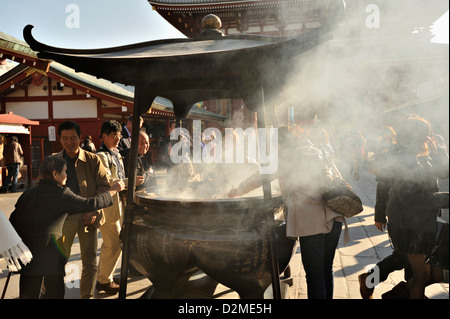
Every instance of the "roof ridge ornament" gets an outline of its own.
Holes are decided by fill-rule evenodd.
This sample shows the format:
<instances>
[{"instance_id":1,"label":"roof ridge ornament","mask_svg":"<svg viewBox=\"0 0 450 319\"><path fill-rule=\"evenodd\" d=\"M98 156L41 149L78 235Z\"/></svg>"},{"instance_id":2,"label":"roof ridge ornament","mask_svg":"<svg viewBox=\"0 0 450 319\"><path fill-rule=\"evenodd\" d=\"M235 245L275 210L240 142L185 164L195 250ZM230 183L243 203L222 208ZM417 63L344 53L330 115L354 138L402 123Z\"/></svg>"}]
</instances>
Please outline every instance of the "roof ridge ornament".
<instances>
[{"instance_id":1,"label":"roof ridge ornament","mask_svg":"<svg viewBox=\"0 0 450 319\"><path fill-rule=\"evenodd\" d=\"M207 14L202 20L202 27L203 31L201 32L199 37L200 39L211 40L219 39L224 37L224 34L219 30L222 26L222 23L220 18L216 15L212 14Z\"/></svg>"}]
</instances>

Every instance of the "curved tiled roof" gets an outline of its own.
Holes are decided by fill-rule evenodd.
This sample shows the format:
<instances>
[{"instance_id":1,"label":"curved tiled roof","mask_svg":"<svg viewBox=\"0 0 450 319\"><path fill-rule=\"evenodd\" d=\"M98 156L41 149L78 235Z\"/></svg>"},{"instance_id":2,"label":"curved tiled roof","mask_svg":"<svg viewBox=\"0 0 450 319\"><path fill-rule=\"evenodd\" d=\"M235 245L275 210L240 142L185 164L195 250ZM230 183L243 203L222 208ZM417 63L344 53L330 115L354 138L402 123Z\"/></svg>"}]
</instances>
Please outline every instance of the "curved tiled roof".
<instances>
[{"instance_id":1,"label":"curved tiled roof","mask_svg":"<svg viewBox=\"0 0 450 319\"><path fill-rule=\"evenodd\" d=\"M281 2L285 2L289 3L296 2L311 2L316 0L147 0L152 5L177 6L186 6L186 7L198 5L242 5L247 4L251 5L256 4L273 4Z\"/></svg>"},{"instance_id":2,"label":"curved tiled roof","mask_svg":"<svg viewBox=\"0 0 450 319\"><path fill-rule=\"evenodd\" d=\"M218 3L222 4L226 3L233 4L237 3L254 2L262 2L259 0L149 0L148 2L151 4L172 5L184 5L188 6L193 5L207 5L218 4Z\"/></svg>"},{"instance_id":3,"label":"curved tiled roof","mask_svg":"<svg viewBox=\"0 0 450 319\"><path fill-rule=\"evenodd\" d=\"M0 123L3 124L14 124L33 125L39 125L39 121L33 121L21 116L15 114L14 115L12 111L7 114L0 114Z\"/></svg>"},{"instance_id":4,"label":"curved tiled roof","mask_svg":"<svg viewBox=\"0 0 450 319\"><path fill-rule=\"evenodd\" d=\"M91 88L99 90L101 92L123 99L130 101L133 101L134 97L134 93L128 90L121 86L104 79L100 78L81 72L77 72L73 69L55 61L53 61L50 66L50 70L67 77L74 81Z\"/></svg>"},{"instance_id":5,"label":"curved tiled roof","mask_svg":"<svg viewBox=\"0 0 450 319\"><path fill-rule=\"evenodd\" d=\"M31 49L27 43L2 32L0 32L0 47L5 49L24 54L37 58L37 56L36 52Z\"/></svg>"},{"instance_id":6,"label":"curved tiled roof","mask_svg":"<svg viewBox=\"0 0 450 319\"><path fill-rule=\"evenodd\" d=\"M106 80L94 77L94 76L84 73L78 73L73 69L54 61L50 63L50 69L55 72L69 77L77 82L87 86L118 98L133 101L134 94L118 85ZM0 33L0 54L2 49L24 54L38 59L37 54L34 50L31 49L27 43L1 32ZM17 72L20 68L14 71Z\"/></svg>"}]
</instances>

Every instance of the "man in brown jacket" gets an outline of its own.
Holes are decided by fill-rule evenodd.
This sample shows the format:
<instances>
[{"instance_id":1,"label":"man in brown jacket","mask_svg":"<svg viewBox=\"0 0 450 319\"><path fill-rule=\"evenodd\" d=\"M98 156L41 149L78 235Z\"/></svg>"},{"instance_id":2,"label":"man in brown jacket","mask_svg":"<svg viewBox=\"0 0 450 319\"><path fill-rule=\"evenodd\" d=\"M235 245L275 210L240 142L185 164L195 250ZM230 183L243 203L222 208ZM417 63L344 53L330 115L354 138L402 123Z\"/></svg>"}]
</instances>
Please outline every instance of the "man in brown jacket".
<instances>
[{"instance_id":1,"label":"man in brown jacket","mask_svg":"<svg viewBox=\"0 0 450 319\"><path fill-rule=\"evenodd\" d=\"M56 155L63 157L67 162L67 181L66 185L75 193L83 197L92 197L105 191L109 190L110 186L106 169L97 155L84 150L80 148L81 134L80 126L76 122L70 121L64 121L58 128L58 133L63 150ZM95 285L97 278L97 262L96 258L98 245L97 236L97 227L101 225L103 217L102 211L83 214L72 215L67 217L63 227L64 245L63 250L69 258L72 244L77 233L80 245L82 265L82 269L80 285L80 297L83 299L93 298L94 294Z\"/></svg>"},{"instance_id":2,"label":"man in brown jacket","mask_svg":"<svg viewBox=\"0 0 450 319\"><path fill-rule=\"evenodd\" d=\"M0 188L0 192L7 193L10 182L12 181L11 188L11 192L17 192L17 183L21 161L21 157L23 156L23 151L21 146L18 142L17 136L7 136L7 142L5 146L3 151L4 161L4 165L7 167L8 175L5 180L5 182L2 188Z\"/></svg>"}]
</instances>

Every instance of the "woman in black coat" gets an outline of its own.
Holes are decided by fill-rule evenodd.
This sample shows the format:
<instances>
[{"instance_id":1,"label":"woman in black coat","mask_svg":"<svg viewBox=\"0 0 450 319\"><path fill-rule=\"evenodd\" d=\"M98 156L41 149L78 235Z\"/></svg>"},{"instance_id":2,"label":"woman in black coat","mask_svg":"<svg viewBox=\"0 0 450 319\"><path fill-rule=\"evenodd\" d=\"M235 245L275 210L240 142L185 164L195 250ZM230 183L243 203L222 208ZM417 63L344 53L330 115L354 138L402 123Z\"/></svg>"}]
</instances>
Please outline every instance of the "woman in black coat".
<instances>
[{"instance_id":1,"label":"woman in black coat","mask_svg":"<svg viewBox=\"0 0 450 319\"><path fill-rule=\"evenodd\" d=\"M423 299L425 287L430 280L430 265L425 262L436 243L437 218L440 213L440 208L448 206L448 193L440 193L437 182L438 178L448 178L449 169L448 162L448 155L444 146L436 143L432 138L431 127L427 121L419 117L410 117L400 124L397 135L397 146L394 150L391 158L392 162L392 168L390 172L390 185L387 200L386 212L388 219L388 231L395 250L400 253L407 254L414 277L408 282L407 287L411 299Z\"/></svg>"},{"instance_id":2,"label":"woman in black coat","mask_svg":"<svg viewBox=\"0 0 450 319\"><path fill-rule=\"evenodd\" d=\"M10 218L12 224L23 241L29 248L33 255L33 260L21 270L20 283L20 299L39 298L42 281L45 280L45 298L64 298L64 283L65 267L68 257L64 255L61 249L63 240L62 233L62 227L67 214L85 213L107 207L112 205L112 195L125 188L123 182L119 182L112 186L109 191L92 198L84 198L73 193L69 188L64 186L67 179L66 171L67 167L64 159L54 156L48 156L43 161L40 167L41 178L37 185L25 191L20 197Z\"/></svg>"}]
</instances>

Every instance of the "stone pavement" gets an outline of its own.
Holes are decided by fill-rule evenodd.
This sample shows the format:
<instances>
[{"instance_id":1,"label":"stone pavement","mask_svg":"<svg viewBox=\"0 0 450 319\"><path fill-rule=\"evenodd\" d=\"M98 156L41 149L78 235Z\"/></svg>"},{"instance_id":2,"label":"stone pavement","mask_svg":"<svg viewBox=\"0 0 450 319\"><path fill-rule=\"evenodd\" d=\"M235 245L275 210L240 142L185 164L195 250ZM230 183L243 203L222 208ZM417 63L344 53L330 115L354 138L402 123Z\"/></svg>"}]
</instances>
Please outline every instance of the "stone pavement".
<instances>
[{"instance_id":1,"label":"stone pavement","mask_svg":"<svg viewBox=\"0 0 450 319\"><path fill-rule=\"evenodd\" d=\"M334 262L335 289L334 294L334 299L361 299L359 292L359 285L357 276L369 266L377 263L392 252L387 232L380 232L375 228L373 218L376 185L374 177L362 168L360 181L350 181L355 191L363 199L364 211L358 215L347 220L351 242L344 245L342 235L339 243ZM307 299L305 274L301 264L301 257L297 246L290 263L293 286L282 284L283 298L296 299ZM66 270L66 299L79 299L79 281L81 268L79 244L76 238ZM145 277L129 277L127 288L127 299L138 299L151 286L151 282ZM227 287L219 284L216 288L207 295L193 289L192 298L239 299L238 294ZM380 299L382 294L390 289L403 279L404 271L397 271L390 274L387 280L379 285L374 292L374 299ZM426 288L426 296L431 299L449 299L449 284L435 284ZM8 217L21 193L9 194L0 194L0 210ZM18 285L19 275L13 273L4 299L18 299ZM0 294L3 290L6 282L7 273L4 260L0 258ZM193 288L199 283L209 280L204 274L200 272L193 275L191 281ZM96 293L95 298L102 299L116 299L118 295L109 295ZM448 191L448 180L444 180L442 188ZM445 210L443 218L448 222L448 210ZM117 278L120 274L120 263L116 272ZM99 233L99 248L101 245L101 237Z\"/></svg>"}]
</instances>

